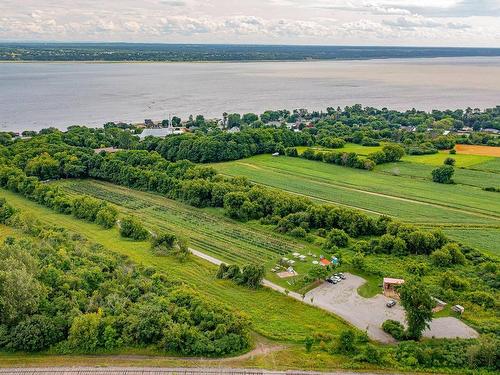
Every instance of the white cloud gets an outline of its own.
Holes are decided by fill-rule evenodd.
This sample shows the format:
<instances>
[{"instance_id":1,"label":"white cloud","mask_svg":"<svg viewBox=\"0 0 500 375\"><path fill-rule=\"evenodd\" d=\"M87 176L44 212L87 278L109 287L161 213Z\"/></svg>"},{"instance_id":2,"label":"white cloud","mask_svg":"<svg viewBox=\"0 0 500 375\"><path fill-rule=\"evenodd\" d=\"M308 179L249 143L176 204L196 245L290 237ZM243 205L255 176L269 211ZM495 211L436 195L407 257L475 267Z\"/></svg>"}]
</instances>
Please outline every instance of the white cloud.
<instances>
[{"instance_id":1,"label":"white cloud","mask_svg":"<svg viewBox=\"0 0 500 375\"><path fill-rule=\"evenodd\" d=\"M486 0L476 0L494 14L488 16L476 14L486 12L473 10L472 0L374 0L367 1L341 0L250 0L246 1L220 0L125 0L116 1L78 0L1 0L0 5L0 40L148 41L152 42L279 43L435 45L473 45L500 46L500 15L494 15L500 1ZM450 16L456 13L464 13L463 16ZM427 13L419 12L426 7ZM445 18L441 15L451 11Z\"/></svg>"}]
</instances>

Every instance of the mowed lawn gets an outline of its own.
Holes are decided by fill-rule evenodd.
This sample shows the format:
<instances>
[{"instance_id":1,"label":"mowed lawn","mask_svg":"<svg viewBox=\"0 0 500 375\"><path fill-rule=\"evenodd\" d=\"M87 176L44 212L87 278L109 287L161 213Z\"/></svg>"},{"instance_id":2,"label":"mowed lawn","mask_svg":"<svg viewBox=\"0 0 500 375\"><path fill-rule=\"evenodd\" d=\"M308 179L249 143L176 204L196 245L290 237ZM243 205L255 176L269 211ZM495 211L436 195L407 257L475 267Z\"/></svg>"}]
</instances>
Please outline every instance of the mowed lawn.
<instances>
[{"instance_id":1,"label":"mowed lawn","mask_svg":"<svg viewBox=\"0 0 500 375\"><path fill-rule=\"evenodd\" d=\"M477 227L486 226L497 228L493 236L500 242L500 199L495 199L498 194L484 191L480 187L466 184L447 185L437 184L423 177L424 171L419 169L420 176L411 175L411 163L404 162L396 163L383 170L368 172L300 158L274 157L267 155L260 155L251 158L212 165L220 172L227 175L243 175L256 182L306 196L321 202L343 205L364 210L370 214L385 214L416 225L469 226ZM472 181L480 171L464 171L463 179ZM490 187L498 182L498 174L488 173ZM464 243L474 247L474 242L465 238ZM393 168L399 168L405 172L392 173ZM487 250L494 252L499 251L493 246Z\"/></svg>"},{"instance_id":2,"label":"mowed lawn","mask_svg":"<svg viewBox=\"0 0 500 375\"><path fill-rule=\"evenodd\" d=\"M246 314L252 322L254 330L261 335L274 339L295 342L301 342L304 338L317 332L328 332L335 335L347 327L347 323L335 316L313 307L306 305L266 288L251 290L244 287L240 287L229 281L215 280L216 266L193 256L185 263L181 263L170 257L155 256L150 250L150 242L136 242L124 239L120 237L117 229L105 230L97 225L76 219L71 216L59 214L53 211L6 190L0 190L0 197L4 197L13 206L26 212L45 223L64 227L73 232L81 233L90 240L101 244L110 250L130 257L134 262L148 266L153 266L163 271L171 277L190 286L202 294L214 299ZM151 216L146 222L145 218L150 212L139 214L140 208L132 209L150 230L167 225L173 225L165 218ZM197 231L208 239L212 234L201 227Z\"/></svg>"}]
</instances>

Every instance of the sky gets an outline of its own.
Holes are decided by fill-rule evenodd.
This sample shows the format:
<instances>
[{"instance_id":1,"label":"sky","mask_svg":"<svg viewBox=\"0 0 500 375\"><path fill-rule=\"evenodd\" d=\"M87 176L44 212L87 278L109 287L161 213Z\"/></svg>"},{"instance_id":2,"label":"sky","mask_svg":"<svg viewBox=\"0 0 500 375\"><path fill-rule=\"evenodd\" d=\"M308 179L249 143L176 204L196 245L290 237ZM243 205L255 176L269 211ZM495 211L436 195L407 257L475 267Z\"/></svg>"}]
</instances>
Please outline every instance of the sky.
<instances>
[{"instance_id":1,"label":"sky","mask_svg":"<svg viewBox=\"0 0 500 375\"><path fill-rule=\"evenodd\" d=\"M123 42L199 43L299 44L338 45L367 45L500 47L500 0L252 0L0 0L0 41L66 41Z\"/></svg>"}]
</instances>

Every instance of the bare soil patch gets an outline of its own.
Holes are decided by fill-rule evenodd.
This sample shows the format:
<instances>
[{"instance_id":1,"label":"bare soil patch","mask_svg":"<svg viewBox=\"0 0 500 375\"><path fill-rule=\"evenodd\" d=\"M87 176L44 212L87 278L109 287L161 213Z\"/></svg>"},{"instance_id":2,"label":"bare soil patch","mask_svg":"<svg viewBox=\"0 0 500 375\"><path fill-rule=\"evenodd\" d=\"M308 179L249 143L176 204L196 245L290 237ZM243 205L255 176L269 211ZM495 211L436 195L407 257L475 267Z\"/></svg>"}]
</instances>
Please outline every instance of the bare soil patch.
<instances>
[{"instance_id":1,"label":"bare soil patch","mask_svg":"<svg viewBox=\"0 0 500 375\"><path fill-rule=\"evenodd\" d=\"M473 145L468 145L456 144L455 148L458 154L479 155L500 157L500 147L489 146Z\"/></svg>"}]
</instances>

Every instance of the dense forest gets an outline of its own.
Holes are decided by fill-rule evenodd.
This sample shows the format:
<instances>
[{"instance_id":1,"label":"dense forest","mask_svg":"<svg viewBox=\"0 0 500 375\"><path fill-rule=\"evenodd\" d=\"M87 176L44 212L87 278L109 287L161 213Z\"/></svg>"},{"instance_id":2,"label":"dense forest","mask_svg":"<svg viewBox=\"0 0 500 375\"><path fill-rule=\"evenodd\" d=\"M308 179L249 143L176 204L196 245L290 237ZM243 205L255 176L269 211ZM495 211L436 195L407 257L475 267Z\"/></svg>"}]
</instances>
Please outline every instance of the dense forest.
<instances>
[{"instance_id":1,"label":"dense forest","mask_svg":"<svg viewBox=\"0 0 500 375\"><path fill-rule=\"evenodd\" d=\"M13 61L160 61L256 61L269 60L273 61L304 60L357 59L392 58L443 57L478 56L500 56L500 49L490 48L439 48L405 47L315 46L261 45L167 44L96 43L2 43L0 47L0 60Z\"/></svg>"},{"instance_id":2,"label":"dense forest","mask_svg":"<svg viewBox=\"0 0 500 375\"><path fill-rule=\"evenodd\" d=\"M0 247L0 347L28 352L43 350L53 346L57 352L95 352L101 349L153 345L164 351L188 355L220 356L241 351L249 346L248 323L244 318L215 303L211 302L153 269L138 267L126 259L106 250L99 245L90 243L77 234L68 232L62 228L46 226L30 217L29 212L14 212L5 201L0 201L0 221L20 230L27 236L18 239L8 236Z\"/></svg>"}]
</instances>

